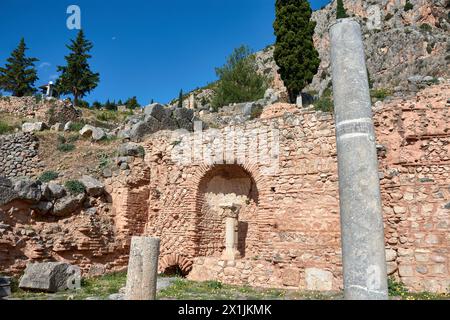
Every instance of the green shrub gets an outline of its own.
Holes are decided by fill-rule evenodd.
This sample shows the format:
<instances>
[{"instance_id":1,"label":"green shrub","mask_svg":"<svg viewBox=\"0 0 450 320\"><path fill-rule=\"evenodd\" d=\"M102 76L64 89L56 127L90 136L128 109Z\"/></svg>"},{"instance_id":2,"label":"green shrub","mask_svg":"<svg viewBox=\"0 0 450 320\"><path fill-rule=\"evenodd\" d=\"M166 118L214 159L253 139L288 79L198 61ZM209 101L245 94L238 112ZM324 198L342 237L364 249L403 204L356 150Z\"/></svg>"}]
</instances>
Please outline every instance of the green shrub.
<instances>
[{"instance_id":1,"label":"green shrub","mask_svg":"<svg viewBox=\"0 0 450 320\"><path fill-rule=\"evenodd\" d=\"M145 150L143 146L139 146L138 149L138 155L143 158L144 158L145 154Z\"/></svg>"},{"instance_id":2,"label":"green shrub","mask_svg":"<svg viewBox=\"0 0 450 320\"><path fill-rule=\"evenodd\" d=\"M66 181L64 185L66 189L69 193L73 195L77 195L85 192L85 187L80 181L74 180L68 180L70 181Z\"/></svg>"},{"instance_id":3,"label":"green shrub","mask_svg":"<svg viewBox=\"0 0 450 320\"><path fill-rule=\"evenodd\" d=\"M103 110L105 111L101 111L96 114L96 118L101 121L107 122L112 121L117 121L118 119L118 114L116 111L108 110Z\"/></svg>"},{"instance_id":4,"label":"green shrub","mask_svg":"<svg viewBox=\"0 0 450 320\"><path fill-rule=\"evenodd\" d=\"M422 31L426 32L430 32L432 31L432 27L429 24L425 23L421 25L420 28Z\"/></svg>"},{"instance_id":5,"label":"green shrub","mask_svg":"<svg viewBox=\"0 0 450 320\"><path fill-rule=\"evenodd\" d=\"M383 101L385 98L393 94L392 93L390 90L383 88L379 89L377 89L371 90L371 97L375 99Z\"/></svg>"},{"instance_id":6,"label":"green shrub","mask_svg":"<svg viewBox=\"0 0 450 320\"><path fill-rule=\"evenodd\" d=\"M332 112L334 109L334 107L332 99L329 97L325 97L323 96L315 102L314 105L315 110L325 112Z\"/></svg>"},{"instance_id":7,"label":"green shrub","mask_svg":"<svg viewBox=\"0 0 450 320\"><path fill-rule=\"evenodd\" d=\"M57 172L53 171L47 171L43 173L42 173L38 180L45 183L48 182L52 181L58 178L59 174Z\"/></svg>"},{"instance_id":8,"label":"green shrub","mask_svg":"<svg viewBox=\"0 0 450 320\"><path fill-rule=\"evenodd\" d=\"M13 131L14 128L6 123L7 122L4 122L0 120L0 135L3 134L9 133Z\"/></svg>"},{"instance_id":9,"label":"green shrub","mask_svg":"<svg viewBox=\"0 0 450 320\"><path fill-rule=\"evenodd\" d=\"M388 279L388 291L390 296L403 296L409 293L407 289L403 283L399 282L393 278L391 277L389 278Z\"/></svg>"},{"instance_id":10,"label":"green shrub","mask_svg":"<svg viewBox=\"0 0 450 320\"><path fill-rule=\"evenodd\" d=\"M80 131L85 125L83 122L75 122L71 123L69 127L69 131L76 132Z\"/></svg>"},{"instance_id":11,"label":"green shrub","mask_svg":"<svg viewBox=\"0 0 450 320\"><path fill-rule=\"evenodd\" d=\"M228 57L227 62L224 66L216 69L216 73L220 80L217 84L216 94L213 99L212 104L215 110L232 103L237 103L253 101L263 98L268 85L268 80L265 76L258 74L256 59L248 47L242 46L234 50L230 57Z\"/></svg>"},{"instance_id":12,"label":"green shrub","mask_svg":"<svg viewBox=\"0 0 450 320\"><path fill-rule=\"evenodd\" d=\"M414 5L407 0L405 5L404 7L404 11L406 12L412 10L414 7Z\"/></svg>"},{"instance_id":13,"label":"green shrub","mask_svg":"<svg viewBox=\"0 0 450 320\"><path fill-rule=\"evenodd\" d=\"M62 143L57 146L57 150L63 152L70 152L74 150L75 150L75 146L74 144L66 143Z\"/></svg>"}]
</instances>

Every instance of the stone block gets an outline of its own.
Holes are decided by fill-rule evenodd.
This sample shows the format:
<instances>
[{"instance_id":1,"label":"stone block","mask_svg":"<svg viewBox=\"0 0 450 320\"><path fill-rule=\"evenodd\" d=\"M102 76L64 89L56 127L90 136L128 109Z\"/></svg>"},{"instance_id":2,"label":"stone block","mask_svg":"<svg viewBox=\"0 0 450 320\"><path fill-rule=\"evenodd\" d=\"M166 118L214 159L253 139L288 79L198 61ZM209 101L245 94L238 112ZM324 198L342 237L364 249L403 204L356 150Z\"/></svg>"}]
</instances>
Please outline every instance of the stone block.
<instances>
[{"instance_id":1,"label":"stone block","mask_svg":"<svg viewBox=\"0 0 450 320\"><path fill-rule=\"evenodd\" d=\"M305 268L305 274L306 284L307 290L316 291L328 291L332 290L333 284L333 274L328 271L316 268Z\"/></svg>"},{"instance_id":2,"label":"stone block","mask_svg":"<svg viewBox=\"0 0 450 320\"><path fill-rule=\"evenodd\" d=\"M23 277L20 279L19 288L27 290L46 292L53 293L66 290L68 289L71 280L73 276L73 271L70 270L71 266L70 264L57 262L48 262L44 263L34 263L28 264Z\"/></svg>"},{"instance_id":3,"label":"stone block","mask_svg":"<svg viewBox=\"0 0 450 320\"><path fill-rule=\"evenodd\" d=\"M283 285L285 286L294 287L299 287L300 283L300 272L298 269L294 268L287 268L282 271L282 272L281 276Z\"/></svg>"}]
</instances>

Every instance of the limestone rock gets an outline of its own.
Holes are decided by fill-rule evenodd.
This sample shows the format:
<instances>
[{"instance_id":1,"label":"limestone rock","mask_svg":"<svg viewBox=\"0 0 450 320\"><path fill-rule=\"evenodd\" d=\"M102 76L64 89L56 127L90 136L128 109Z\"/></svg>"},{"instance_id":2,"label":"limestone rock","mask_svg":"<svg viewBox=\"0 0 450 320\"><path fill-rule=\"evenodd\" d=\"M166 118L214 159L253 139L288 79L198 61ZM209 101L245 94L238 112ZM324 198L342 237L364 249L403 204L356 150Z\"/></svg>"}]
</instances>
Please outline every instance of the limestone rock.
<instances>
[{"instance_id":1,"label":"limestone rock","mask_svg":"<svg viewBox=\"0 0 450 320\"><path fill-rule=\"evenodd\" d=\"M64 188L64 187L59 184L51 182L47 185L47 186L52 198L55 199L59 199L65 196L66 192Z\"/></svg>"},{"instance_id":2,"label":"limestone rock","mask_svg":"<svg viewBox=\"0 0 450 320\"><path fill-rule=\"evenodd\" d=\"M105 189L104 184L96 179L90 176L89 176L84 175L80 180L81 183L86 187L86 191L90 196L97 197L103 194Z\"/></svg>"},{"instance_id":3,"label":"limestone rock","mask_svg":"<svg viewBox=\"0 0 450 320\"><path fill-rule=\"evenodd\" d=\"M71 127L73 123L72 121L68 121L64 126L64 131L65 131L67 132L71 130Z\"/></svg>"},{"instance_id":4,"label":"limestone rock","mask_svg":"<svg viewBox=\"0 0 450 320\"><path fill-rule=\"evenodd\" d=\"M325 270L314 268L305 268L305 274L306 284L307 290L316 291L328 291L332 290L333 278L333 274L330 272Z\"/></svg>"},{"instance_id":5,"label":"limestone rock","mask_svg":"<svg viewBox=\"0 0 450 320\"><path fill-rule=\"evenodd\" d=\"M60 217L68 216L77 210L81 209L83 202L85 199L85 193L74 196L72 195L68 195L56 201L54 205L53 211L53 215Z\"/></svg>"},{"instance_id":6,"label":"limestone rock","mask_svg":"<svg viewBox=\"0 0 450 320\"><path fill-rule=\"evenodd\" d=\"M106 136L105 132L101 129L90 125L86 125L80 130L79 134L84 137L87 138L92 138L92 140L97 141L104 139Z\"/></svg>"},{"instance_id":7,"label":"limestone rock","mask_svg":"<svg viewBox=\"0 0 450 320\"><path fill-rule=\"evenodd\" d=\"M0 205L3 205L8 203L12 201L18 197L18 193L14 190L12 181L4 177L0 177Z\"/></svg>"},{"instance_id":8,"label":"limestone rock","mask_svg":"<svg viewBox=\"0 0 450 320\"><path fill-rule=\"evenodd\" d=\"M166 115L164 106L158 103L154 103L144 108L144 111L145 115L149 115L160 121L161 121L164 116Z\"/></svg>"},{"instance_id":9,"label":"limestone rock","mask_svg":"<svg viewBox=\"0 0 450 320\"><path fill-rule=\"evenodd\" d=\"M52 125L50 129L53 131L59 132L64 131L64 125L60 123L55 123L57 124Z\"/></svg>"},{"instance_id":10,"label":"limestone rock","mask_svg":"<svg viewBox=\"0 0 450 320\"><path fill-rule=\"evenodd\" d=\"M47 127L45 123L41 122L34 122L32 123L23 123L22 126L22 132L28 133L33 132L39 132L45 130Z\"/></svg>"},{"instance_id":11,"label":"limestone rock","mask_svg":"<svg viewBox=\"0 0 450 320\"><path fill-rule=\"evenodd\" d=\"M32 203L36 203L39 202L42 197L41 184L39 181L34 181L26 179L21 179L14 182L14 191L18 194L18 198Z\"/></svg>"},{"instance_id":12,"label":"limestone rock","mask_svg":"<svg viewBox=\"0 0 450 320\"><path fill-rule=\"evenodd\" d=\"M68 289L68 283L72 275L69 271L70 264L53 262L48 262L44 263L34 263L28 264L24 274L19 283L19 288L26 290L40 291L52 293L63 291Z\"/></svg>"},{"instance_id":13,"label":"limestone rock","mask_svg":"<svg viewBox=\"0 0 450 320\"><path fill-rule=\"evenodd\" d=\"M118 151L118 155L121 156L125 157L130 156L138 157L143 156L143 147L140 145L136 143L130 142L123 144L119 146Z\"/></svg>"}]
</instances>

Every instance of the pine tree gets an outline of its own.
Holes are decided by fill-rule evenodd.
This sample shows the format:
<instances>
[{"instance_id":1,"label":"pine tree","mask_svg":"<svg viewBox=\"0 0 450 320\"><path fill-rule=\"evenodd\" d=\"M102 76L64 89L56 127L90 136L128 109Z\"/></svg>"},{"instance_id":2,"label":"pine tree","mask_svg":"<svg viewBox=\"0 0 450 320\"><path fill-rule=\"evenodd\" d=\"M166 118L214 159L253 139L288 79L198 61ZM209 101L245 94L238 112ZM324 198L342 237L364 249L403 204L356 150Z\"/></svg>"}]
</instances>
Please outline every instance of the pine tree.
<instances>
[{"instance_id":1,"label":"pine tree","mask_svg":"<svg viewBox=\"0 0 450 320\"><path fill-rule=\"evenodd\" d=\"M216 93L212 101L212 105L215 110L223 106L233 103L237 103L253 101L263 98L265 92L268 86L268 79L264 76L258 73L258 70L255 56L247 46L240 46L229 56L225 65L216 69L216 73L219 78L215 91Z\"/></svg>"},{"instance_id":2,"label":"pine tree","mask_svg":"<svg viewBox=\"0 0 450 320\"><path fill-rule=\"evenodd\" d=\"M141 107L137 100L137 97L135 96L126 101L125 104L129 110L130 108L131 110L136 109Z\"/></svg>"},{"instance_id":3,"label":"pine tree","mask_svg":"<svg viewBox=\"0 0 450 320\"><path fill-rule=\"evenodd\" d=\"M38 80L37 72L34 66L34 63L39 60L35 58L26 58L25 52L27 49L24 38L22 38L18 46L11 54L4 68L0 68L0 89L4 91L9 92L14 96L22 97L22 96L35 94L36 90L34 86L35 81Z\"/></svg>"},{"instance_id":4,"label":"pine tree","mask_svg":"<svg viewBox=\"0 0 450 320\"><path fill-rule=\"evenodd\" d=\"M182 108L183 106L183 91L181 88L179 95L178 104L178 108Z\"/></svg>"},{"instance_id":5,"label":"pine tree","mask_svg":"<svg viewBox=\"0 0 450 320\"><path fill-rule=\"evenodd\" d=\"M288 91L290 100L294 102L296 98L307 85L312 82L313 77L317 73L320 62L319 55L314 46L313 37L316 23L311 20L312 10L307 0L276 0L276 19L274 23L274 27L276 38L274 57L277 64L280 68L279 73Z\"/></svg>"},{"instance_id":6,"label":"pine tree","mask_svg":"<svg viewBox=\"0 0 450 320\"><path fill-rule=\"evenodd\" d=\"M92 43L86 39L82 30L80 30L75 40L71 40L71 44L66 47L72 52L67 56L65 58L67 65L58 67L58 71L62 73L60 77L60 82L62 94L72 94L74 98L74 105L78 105L79 98L83 97L97 87L100 79L99 74L91 71L88 63L88 59L91 58L90 51L93 47Z\"/></svg>"},{"instance_id":7,"label":"pine tree","mask_svg":"<svg viewBox=\"0 0 450 320\"><path fill-rule=\"evenodd\" d=\"M337 19L346 18L348 17L346 10L343 3L343 0L337 0Z\"/></svg>"}]
</instances>

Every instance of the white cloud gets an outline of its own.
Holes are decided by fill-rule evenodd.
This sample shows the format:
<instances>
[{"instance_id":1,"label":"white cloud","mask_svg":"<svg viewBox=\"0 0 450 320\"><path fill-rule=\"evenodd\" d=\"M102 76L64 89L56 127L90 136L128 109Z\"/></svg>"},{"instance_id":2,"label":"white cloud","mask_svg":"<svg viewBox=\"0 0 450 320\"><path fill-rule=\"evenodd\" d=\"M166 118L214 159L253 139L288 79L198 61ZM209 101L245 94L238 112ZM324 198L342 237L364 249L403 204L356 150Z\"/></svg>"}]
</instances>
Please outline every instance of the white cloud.
<instances>
[{"instance_id":1,"label":"white cloud","mask_svg":"<svg viewBox=\"0 0 450 320\"><path fill-rule=\"evenodd\" d=\"M40 69L47 68L51 66L51 63L47 62L42 62L39 66L38 68Z\"/></svg>"}]
</instances>

